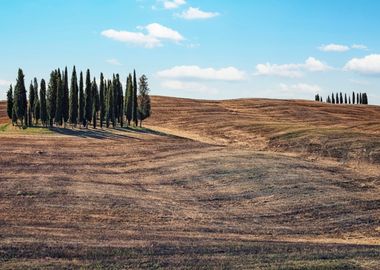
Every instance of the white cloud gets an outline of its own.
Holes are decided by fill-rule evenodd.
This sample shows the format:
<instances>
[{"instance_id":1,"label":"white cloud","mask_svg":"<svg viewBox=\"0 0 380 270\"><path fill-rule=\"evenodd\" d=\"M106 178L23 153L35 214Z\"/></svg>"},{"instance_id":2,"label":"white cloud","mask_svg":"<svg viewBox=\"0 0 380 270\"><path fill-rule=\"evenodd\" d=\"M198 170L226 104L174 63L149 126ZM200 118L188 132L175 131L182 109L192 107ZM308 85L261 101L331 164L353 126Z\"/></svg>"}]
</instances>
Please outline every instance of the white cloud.
<instances>
[{"instance_id":1,"label":"white cloud","mask_svg":"<svg viewBox=\"0 0 380 270\"><path fill-rule=\"evenodd\" d=\"M283 64L281 65L268 63L264 64L258 64L256 67L256 71L255 75L271 76L275 76L293 78L298 78L303 76L303 72L306 71L316 72L319 71L326 71L332 68L318 60L313 57L309 57L303 64Z\"/></svg>"},{"instance_id":2,"label":"white cloud","mask_svg":"<svg viewBox=\"0 0 380 270\"><path fill-rule=\"evenodd\" d=\"M166 80L162 82L161 83L161 87L165 89L174 90L178 90L195 92L211 94L216 94L219 92L215 89L209 87L203 84L196 82L189 82L177 80Z\"/></svg>"},{"instance_id":3,"label":"white cloud","mask_svg":"<svg viewBox=\"0 0 380 270\"><path fill-rule=\"evenodd\" d=\"M147 30L147 34L140 32L118 31L119 30L110 29L102 31L100 34L106 37L117 41L134 44L148 48L152 48L162 46L162 40L168 40L172 41L177 42L184 40L183 36L178 32L167 27L161 25L157 23L153 23L143 27L138 28L142 30Z\"/></svg>"},{"instance_id":4,"label":"white cloud","mask_svg":"<svg viewBox=\"0 0 380 270\"><path fill-rule=\"evenodd\" d=\"M185 12L184 10L181 14L177 14L177 16L187 20L207 19L215 17L220 15L219 13L215 12L209 12L203 11L198 8L189 7Z\"/></svg>"},{"instance_id":5,"label":"white cloud","mask_svg":"<svg viewBox=\"0 0 380 270\"><path fill-rule=\"evenodd\" d=\"M105 61L109 64L117 66L122 66L122 62L121 64L117 59L108 59Z\"/></svg>"},{"instance_id":6,"label":"white cloud","mask_svg":"<svg viewBox=\"0 0 380 270\"><path fill-rule=\"evenodd\" d=\"M297 93L314 94L321 92L321 87L317 85L314 84L314 85L303 83L301 83L290 85L282 83L278 86L280 87L280 91L283 92L293 94Z\"/></svg>"},{"instance_id":7,"label":"white cloud","mask_svg":"<svg viewBox=\"0 0 380 270\"><path fill-rule=\"evenodd\" d=\"M364 74L375 75L380 75L380 54L374 54L366 56L363 58L354 58L352 59L345 65L344 70L352 71Z\"/></svg>"},{"instance_id":8,"label":"white cloud","mask_svg":"<svg viewBox=\"0 0 380 270\"><path fill-rule=\"evenodd\" d=\"M353 44L351 47L351 48L356 49L362 50L366 50L369 48L365 45L361 44Z\"/></svg>"},{"instance_id":9,"label":"white cloud","mask_svg":"<svg viewBox=\"0 0 380 270\"><path fill-rule=\"evenodd\" d=\"M0 79L0 86L9 86L13 83L12 82L5 80Z\"/></svg>"},{"instance_id":10,"label":"white cloud","mask_svg":"<svg viewBox=\"0 0 380 270\"><path fill-rule=\"evenodd\" d=\"M186 1L184 0L167 0L163 1L164 8L167 9L175 9L181 6L182 5L186 4Z\"/></svg>"},{"instance_id":11,"label":"white cloud","mask_svg":"<svg viewBox=\"0 0 380 270\"><path fill-rule=\"evenodd\" d=\"M194 66L176 66L170 69L159 71L157 74L159 77L173 79L192 79L209 80L232 81L237 81L244 80L245 76L244 72L234 67L228 67L219 69L209 68L202 68L198 66L192 65Z\"/></svg>"},{"instance_id":12,"label":"white cloud","mask_svg":"<svg viewBox=\"0 0 380 270\"><path fill-rule=\"evenodd\" d=\"M181 34L174 30L164 26L157 23L154 23L150 24L145 27L147 30L150 36L154 37L158 39L166 39L171 40L177 42L184 40L184 38Z\"/></svg>"},{"instance_id":13,"label":"white cloud","mask_svg":"<svg viewBox=\"0 0 380 270\"><path fill-rule=\"evenodd\" d=\"M331 43L333 44L324 45L320 46L319 49L320 50L326 52L345 52L350 50L350 48L348 46L344 45L335 44Z\"/></svg>"}]
</instances>

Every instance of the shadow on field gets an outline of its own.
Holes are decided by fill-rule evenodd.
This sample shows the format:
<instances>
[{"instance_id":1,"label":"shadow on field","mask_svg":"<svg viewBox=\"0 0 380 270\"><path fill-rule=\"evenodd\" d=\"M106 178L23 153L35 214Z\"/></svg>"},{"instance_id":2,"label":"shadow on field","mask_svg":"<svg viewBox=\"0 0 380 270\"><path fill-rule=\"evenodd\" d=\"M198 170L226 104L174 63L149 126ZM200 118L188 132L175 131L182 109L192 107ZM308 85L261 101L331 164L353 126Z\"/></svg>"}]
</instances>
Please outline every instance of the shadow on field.
<instances>
[{"instance_id":1,"label":"shadow on field","mask_svg":"<svg viewBox=\"0 0 380 270\"><path fill-rule=\"evenodd\" d=\"M74 136L83 138L104 139L129 139L140 140L140 139L130 136L122 134L113 133L112 131L101 129L79 129L61 128L54 127L50 128L50 130L56 133L63 135Z\"/></svg>"}]
</instances>

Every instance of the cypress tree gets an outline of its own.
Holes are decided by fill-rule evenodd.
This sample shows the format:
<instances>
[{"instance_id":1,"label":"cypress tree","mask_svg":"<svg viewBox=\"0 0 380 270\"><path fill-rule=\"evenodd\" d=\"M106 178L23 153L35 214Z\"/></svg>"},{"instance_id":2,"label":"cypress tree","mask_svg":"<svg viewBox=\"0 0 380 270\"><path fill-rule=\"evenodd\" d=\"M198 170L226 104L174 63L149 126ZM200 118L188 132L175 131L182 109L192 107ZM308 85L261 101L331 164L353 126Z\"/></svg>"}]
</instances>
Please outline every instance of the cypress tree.
<instances>
[{"instance_id":1,"label":"cypress tree","mask_svg":"<svg viewBox=\"0 0 380 270\"><path fill-rule=\"evenodd\" d=\"M40 85L40 115L41 121L43 126L47 126L48 114L46 103L46 84L44 79L42 79Z\"/></svg>"},{"instance_id":2,"label":"cypress tree","mask_svg":"<svg viewBox=\"0 0 380 270\"><path fill-rule=\"evenodd\" d=\"M115 123L114 104L113 89L113 85L111 81L108 81L107 94L107 123L106 121L107 128L109 127L110 123L111 120L114 126Z\"/></svg>"},{"instance_id":3,"label":"cypress tree","mask_svg":"<svg viewBox=\"0 0 380 270\"><path fill-rule=\"evenodd\" d=\"M333 92L332 95L332 104L333 104L337 103L335 101L335 96Z\"/></svg>"},{"instance_id":4,"label":"cypress tree","mask_svg":"<svg viewBox=\"0 0 380 270\"><path fill-rule=\"evenodd\" d=\"M329 95L326 102L328 103L331 103L331 99Z\"/></svg>"},{"instance_id":5,"label":"cypress tree","mask_svg":"<svg viewBox=\"0 0 380 270\"><path fill-rule=\"evenodd\" d=\"M47 100L47 110L49 122L50 126L53 126L56 110L57 90L57 70L56 70L52 72L51 71L50 79L48 87Z\"/></svg>"},{"instance_id":6,"label":"cypress tree","mask_svg":"<svg viewBox=\"0 0 380 270\"><path fill-rule=\"evenodd\" d=\"M34 93L35 95L34 87L32 81L31 81L29 89L29 96L28 113L28 126L32 126L32 119L34 118L33 113L34 104L35 100Z\"/></svg>"},{"instance_id":7,"label":"cypress tree","mask_svg":"<svg viewBox=\"0 0 380 270\"><path fill-rule=\"evenodd\" d=\"M352 104L355 104L355 92L352 92Z\"/></svg>"},{"instance_id":8,"label":"cypress tree","mask_svg":"<svg viewBox=\"0 0 380 270\"><path fill-rule=\"evenodd\" d=\"M356 103L359 104L360 104L359 92L358 94L357 92Z\"/></svg>"},{"instance_id":9,"label":"cypress tree","mask_svg":"<svg viewBox=\"0 0 380 270\"><path fill-rule=\"evenodd\" d=\"M348 104L347 95L345 92L344 100L345 104Z\"/></svg>"},{"instance_id":10,"label":"cypress tree","mask_svg":"<svg viewBox=\"0 0 380 270\"><path fill-rule=\"evenodd\" d=\"M91 70L87 69L86 76L85 95L85 111L86 127L88 127L87 122L91 122L92 118L92 109L93 105L92 96L92 91L90 75L90 71Z\"/></svg>"},{"instance_id":11,"label":"cypress tree","mask_svg":"<svg viewBox=\"0 0 380 270\"><path fill-rule=\"evenodd\" d=\"M351 97L349 95L349 104L353 104L351 102Z\"/></svg>"},{"instance_id":12,"label":"cypress tree","mask_svg":"<svg viewBox=\"0 0 380 270\"><path fill-rule=\"evenodd\" d=\"M343 101L343 95L341 91L340 94L340 104L341 104L345 103Z\"/></svg>"},{"instance_id":13,"label":"cypress tree","mask_svg":"<svg viewBox=\"0 0 380 270\"><path fill-rule=\"evenodd\" d=\"M33 112L34 117L36 121L36 124L38 124L38 120L40 119L40 103L38 91L38 83L37 78L34 78L33 86L34 94Z\"/></svg>"},{"instance_id":14,"label":"cypress tree","mask_svg":"<svg viewBox=\"0 0 380 270\"><path fill-rule=\"evenodd\" d=\"M118 113L117 117L121 127L123 127L123 120L124 112L123 114L124 108L124 100L122 84L121 85L119 74L117 74L116 77L117 96L117 107Z\"/></svg>"},{"instance_id":15,"label":"cypress tree","mask_svg":"<svg viewBox=\"0 0 380 270\"><path fill-rule=\"evenodd\" d=\"M136 126L138 125L137 112L138 105L137 96L137 88L136 73L134 69L133 82L133 107L132 116L135 127Z\"/></svg>"},{"instance_id":16,"label":"cypress tree","mask_svg":"<svg viewBox=\"0 0 380 270\"><path fill-rule=\"evenodd\" d=\"M72 74L70 87L69 114L70 123L74 126L76 127L76 126L78 122L78 86L76 70L75 65L73 68Z\"/></svg>"},{"instance_id":17,"label":"cypress tree","mask_svg":"<svg viewBox=\"0 0 380 270\"><path fill-rule=\"evenodd\" d=\"M138 107L138 117L140 121L140 127L142 127L142 122L149 117L150 117L151 113L151 103L149 95L149 91L150 91L148 84L148 80L146 76L142 75L139 80L139 86Z\"/></svg>"},{"instance_id":18,"label":"cypress tree","mask_svg":"<svg viewBox=\"0 0 380 270\"><path fill-rule=\"evenodd\" d=\"M99 98L100 112L100 127L103 128L103 123L105 116L106 111L105 96L105 92L104 77L102 72L100 75L100 94Z\"/></svg>"},{"instance_id":19,"label":"cypress tree","mask_svg":"<svg viewBox=\"0 0 380 270\"><path fill-rule=\"evenodd\" d=\"M83 78L83 74L84 73L80 72L79 93L79 121L83 126L84 127L86 126L85 111L85 100L84 89Z\"/></svg>"},{"instance_id":20,"label":"cypress tree","mask_svg":"<svg viewBox=\"0 0 380 270\"><path fill-rule=\"evenodd\" d=\"M63 90L62 109L62 115L64 124L66 127L66 124L69 119L69 91L68 80L68 76L67 67L65 67L63 82Z\"/></svg>"},{"instance_id":21,"label":"cypress tree","mask_svg":"<svg viewBox=\"0 0 380 270\"><path fill-rule=\"evenodd\" d=\"M15 115L16 121L17 123L17 119L21 121L21 126L24 126L24 121L26 117L27 113L27 107L26 90L24 80L24 75L22 69L18 69L18 76L14 92L13 107Z\"/></svg>"},{"instance_id":22,"label":"cypress tree","mask_svg":"<svg viewBox=\"0 0 380 270\"><path fill-rule=\"evenodd\" d=\"M61 73L59 69L58 68L57 77L57 92L56 107L55 120L56 124L62 126L63 122L63 115L62 111L63 107L63 87L64 87Z\"/></svg>"},{"instance_id":23,"label":"cypress tree","mask_svg":"<svg viewBox=\"0 0 380 270\"><path fill-rule=\"evenodd\" d=\"M100 105L99 95L98 91L98 87L96 83L96 79L94 78L92 83L92 87L93 103L93 128L96 129L97 125L97 118Z\"/></svg>"},{"instance_id":24,"label":"cypress tree","mask_svg":"<svg viewBox=\"0 0 380 270\"><path fill-rule=\"evenodd\" d=\"M367 93L364 93L363 96L363 104L368 105L368 98Z\"/></svg>"},{"instance_id":25,"label":"cypress tree","mask_svg":"<svg viewBox=\"0 0 380 270\"><path fill-rule=\"evenodd\" d=\"M112 89L111 87L113 94L112 92L113 98L113 113L111 116L111 121L114 129L117 125L118 117L118 102L119 102L118 98L118 94L117 83L115 75L113 76L112 85Z\"/></svg>"},{"instance_id":26,"label":"cypress tree","mask_svg":"<svg viewBox=\"0 0 380 270\"><path fill-rule=\"evenodd\" d=\"M10 87L7 93L7 114L9 119L12 119L13 105L13 88L11 84Z\"/></svg>"},{"instance_id":27,"label":"cypress tree","mask_svg":"<svg viewBox=\"0 0 380 270\"><path fill-rule=\"evenodd\" d=\"M125 98L125 113L128 124L129 127L131 123L132 118L133 119L132 115L133 107L133 94L132 77L130 73L127 79L127 82Z\"/></svg>"},{"instance_id":28,"label":"cypress tree","mask_svg":"<svg viewBox=\"0 0 380 270\"><path fill-rule=\"evenodd\" d=\"M339 102L340 100L339 99L339 95L340 94L336 93L336 104L337 104L341 103Z\"/></svg>"}]
</instances>

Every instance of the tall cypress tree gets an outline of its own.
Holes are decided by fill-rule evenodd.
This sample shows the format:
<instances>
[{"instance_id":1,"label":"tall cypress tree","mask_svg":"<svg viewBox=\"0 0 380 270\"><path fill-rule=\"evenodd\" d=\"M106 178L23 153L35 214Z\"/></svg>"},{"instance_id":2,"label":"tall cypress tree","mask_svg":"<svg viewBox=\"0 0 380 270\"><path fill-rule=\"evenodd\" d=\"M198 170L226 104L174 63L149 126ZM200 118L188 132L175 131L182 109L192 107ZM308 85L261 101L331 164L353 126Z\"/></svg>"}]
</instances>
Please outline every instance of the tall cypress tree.
<instances>
[{"instance_id":1,"label":"tall cypress tree","mask_svg":"<svg viewBox=\"0 0 380 270\"><path fill-rule=\"evenodd\" d=\"M27 114L27 105L26 90L24 80L24 75L22 69L18 69L18 76L14 92L14 98L13 107L15 116L17 122L17 119L21 121L21 126L25 125L24 124L25 117Z\"/></svg>"},{"instance_id":2,"label":"tall cypress tree","mask_svg":"<svg viewBox=\"0 0 380 270\"><path fill-rule=\"evenodd\" d=\"M79 121L83 126L84 127L86 126L85 113L85 102L84 87L83 78L83 74L84 73L80 72L79 93Z\"/></svg>"},{"instance_id":3,"label":"tall cypress tree","mask_svg":"<svg viewBox=\"0 0 380 270\"><path fill-rule=\"evenodd\" d=\"M347 95L345 92L344 100L345 104L348 104Z\"/></svg>"},{"instance_id":4,"label":"tall cypress tree","mask_svg":"<svg viewBox=\"0 0 380 270\"><path fill-rule=\"evenodd\" d=\"M352 104L355 104L355 93L353 90L352 95Z\"/></svg>"},{"instance_id":5,"label":"tall cypress tree","mask_svg":"<svg viewBox=\"0 0 380 270\"><path fill-rule=\"evenodd\" d=\"M128 122L128 126L130 126L131 122L132 118L133 119L132 115L133 107L133 94L132 77L130 73L127 79L127 82L125 98L125 112L126 118Z\"/></svg>"},{"instance_id":6,"label":"tall cypress tree","mask_svg":"<svg viewBox=\"0 0 380 270\"><path fill-rule=\"evenodd\" d=\"M333 104L337 103L335 101L335 96L333 92L331 98L332 96L332 104Z\"/></svg>"},{"instance_id":7,"label":"tall cypress tree","mask_svg":"<svg viewBox=\"0 0 380 270\"><path fill-rule=\"evenodd\" d=\"M78 86L76 70L75 65L73 68L71 80L70 90L69 113L70 123L75 126L77 125L78 121Z\"/></svg>"},{"instance_id":8,"label":"tall cypress tree","mask_svg":"<svg viewBox=\"0 0 380 270\"><path fill-rule=\"evenodd\" d=\"M91 122L92 118L92 109L93 105L92 96L92 91L90 75L90 71L91 70L87 69L86 76L85 95L85 111L86 127L88 127L87 122Z\"/></svg>"},{"instance_id":9,"label":"tall cypress tree","mask_svg":"<svg viewBox=\"0 0 380 270\"><path fill-rule=\"evenodd\" d=\"M148 84L148 80L146 76L142 75L139 80L139 84L138 109L138 117L140 121L140 127L142 127L142 122L149 117L150 117L151 113L151 103L149 95L149 91L150 91ZM323 101L321 97L321 102Z\"/></svg>"},{"instance_id":10,"label":"tall cypress tree","mask_svg":"<svg viewBox=\"0 0 380 270\"><path fill-rule=\"evenodd\" d=\"M343 104L344 103L343 99L343 95L341 91L340 94L340 104Z\"/></svg>"},{"instance_id":11,"label":"tall cypress tree","mask_svg":"<svg viewBox=\"0 0 380 270\"><path fill-rule=\"evenodd\" d=\"M47 100L47 109L49 122L50 126L53 126L56 110L57 90L57 70L51 72L50 79L48 87Z\"/></svg>"},{"instance_id":12,"label":"tall cypress tree","mask_svg":"<svg viewBox=\"0 0 380 270\"><path fill-rule=\"evenodd\" d=\"M13 88L11 84L10 87L7 93L7 114L9 119L12 119L13 103Z\"/></svg>"},{"instance_id":13,"label":"tall cypress tree","mask_svg":"<svg viewBox=\"0 0 380 270\"><path fill-rule=\"evenodd\" d=\"M105 94L105 90L104 77L102 72L100 75L100 90L99 101L100 109L99 107L100 113L100 127L103 128L103 124L105 116L106 111Z\"/></svg>"},{"instance_id":14,"label":"tall cypress tree","mask_svg":"<svg viewBox=\"0 0 380 270\"><path fill-rule=\"evenodd\" d=\"M34 78L33 86L34 94L33 111L33 115L36 121L36 124L38 124L38 120L40 119L40 103L38 91L38 83L37 78Z\"/></svg>"},{"instance_id":15,"label":"tall cypress tree","mask_svg":"<svg viewBox=\"0 0 380 270\"><path fill-rule=\"evenodd\" d=\"M97 125L97 118L100 105L99 95L98 88L96 81L96 80L94 77L92 84L93 105L93 111L92 109L93 115L93 128L96 129Z\"/></svg>"},{"instance_id":16,"label":"tall cypress tree","mask_svg":"<svg viewBox=\"0 0 380 270\"><path fill-rule=\"evenodd\" d=\"M62 112L63 106L63 89L64 85L63 84L62 75L59 69L58 68L57 77L57 93L56 106L55 121L58 125L62 126L63 122L63 116Z\"/></svg>"},{"instance_id":17,"label":"tall cypress tree","mask_svg":"<svg viewBox=\"0 0 380 270\"><path fill-rule=\"evenodd\" d=\"M62 108L62 114L64 125L66 125L66 124L69 119L69 91L68 80L68 76L67 67L65 67L64 76L62 83L63 83L63 89Z\"/></svg>"},{"instance_id":18,"label":"tall cypress tree","mask_svg":"<svg viewBox=\"0 0 380 270\"><path fill-rule=\"evenodd\" d=\"M114 102L114 96L113 85L111 81L108 81L107 94L107 111L106 122L107 128L109 127L110 123L111 120L113 124L114 127L115 125L115 121Z\"/></svg>"},{"instance_id":19,"label":"tall cypress tree","mask_svg":"<svg viewBox=\"0 0 380 270\"><path fill-rule=\"evenodd\" d=\"M135 127L136 126L138 125L137 112L138 107L137 94L137 83L136 76L136 72L134 69L133 82L133 109L132 116Z\"/></svg>"},{"instance_id":20,"label":"tall cypress tree","mask_svg":"<svg viewBox=\"0 0 380 270\"><path fill-rule=\"evenodd\" d=\"M48 114L46 103L46 84L44 79L42 79L40 85L40 115L41 121L43 126L47 126Z\"/></svg>"},{"instance_id":21,"label":"tall cypress tree","mask_svg":"<svg viewBox=\"0 0 380 270\"><path fill-rule=\"evenodd\" d=\"M360 100L359 93L357 93L356 102L358 104L360 104Z\"/></svg>"},{"instance_id":22,"label":"tall cypress tree","mask_svg":"<svg viewBox=\"0 0 380 270\"><path fill-rule=\"evenodd\" d=\"M121 127L123 127L123 120L124 112L123 114L124 100L123 92L122 83L121 85L119 74L116 75L116 80L117 98L117 117Z\"/></svg>"},{"instance_id":23,"label":"tall cypress tree","mask_svg":"<svg viewBox=\"0 0 380 270\"><path fill-rule=\"evenodd\" d=\"M32 81L30 82L29 91L29 96L28 113L28 126L32 126L32 119L34 118L33 113L33 109L35 100L34 95L35 94L34 87Z\"/></svg>"}]
</instances>

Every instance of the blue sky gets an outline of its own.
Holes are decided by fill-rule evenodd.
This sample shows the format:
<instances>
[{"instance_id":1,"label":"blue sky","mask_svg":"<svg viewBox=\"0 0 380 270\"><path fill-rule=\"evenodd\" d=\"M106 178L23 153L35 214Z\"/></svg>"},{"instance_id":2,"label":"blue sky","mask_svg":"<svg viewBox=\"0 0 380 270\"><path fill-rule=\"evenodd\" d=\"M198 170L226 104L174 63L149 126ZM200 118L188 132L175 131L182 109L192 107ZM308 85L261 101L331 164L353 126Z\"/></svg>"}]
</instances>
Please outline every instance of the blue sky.
<instances>
[{"instance_id":1,"label":"blue sky","mask_svg":"<svg viewBox=\"0 0 380 270\"><path fill-rule=\"evenodd\" d=\"M18 67L23 68L27 83L34 77L47 79L52 68L68 66L70 70L74 64L80 69L90 68L92 75L98 77L101 71L108 76L118 72L124 80L129 72L136 68L138 74L144 73L149 77L152 94L211 99L220 99L245 97L300 98L312 99L315 93L320 92L324 98L333 91L367 91L371 104L380 104L380 15L380 1L366 0L244 0L238 1L204 0L0 0L0 99L4 99L9 83L14 83Z\"/></svg>"}]
</instances>

